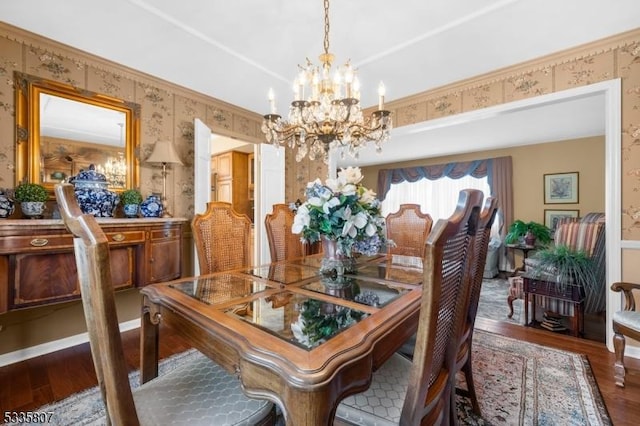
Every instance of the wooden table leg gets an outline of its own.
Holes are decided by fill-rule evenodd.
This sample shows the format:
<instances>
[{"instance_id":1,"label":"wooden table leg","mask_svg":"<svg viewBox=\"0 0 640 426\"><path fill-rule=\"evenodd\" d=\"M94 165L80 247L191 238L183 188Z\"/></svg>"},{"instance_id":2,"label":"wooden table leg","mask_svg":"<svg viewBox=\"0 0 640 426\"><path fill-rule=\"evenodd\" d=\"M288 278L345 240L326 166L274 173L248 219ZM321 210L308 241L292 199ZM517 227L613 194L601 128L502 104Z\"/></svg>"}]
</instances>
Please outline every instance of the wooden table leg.
<instances>
[{"instance_id":1,"label":"wooden table leg","mask_svg":"<svg viewBox=\"0 0 640 426\"><path fill-rule=\"evenodd\" d=\"M140 359L141 383L145 383L150 380L158 376L159 340L159 326L161 316L157 305L149 301L147 296L143 296L142 304L140 338Z\"/></svg>"},{"instance_id":2,"label":"wooden table leg","mask_svg":"<svg viewBox=\"0 0 640 426\"><path fill-rule=\"evenodd\" d=\"M577 336L579 337L583 337L584 333L584 306L582 302L576 304L577 313L578 317L577 324L577 331L578 329Z\"/></svg>"}]
</instances>

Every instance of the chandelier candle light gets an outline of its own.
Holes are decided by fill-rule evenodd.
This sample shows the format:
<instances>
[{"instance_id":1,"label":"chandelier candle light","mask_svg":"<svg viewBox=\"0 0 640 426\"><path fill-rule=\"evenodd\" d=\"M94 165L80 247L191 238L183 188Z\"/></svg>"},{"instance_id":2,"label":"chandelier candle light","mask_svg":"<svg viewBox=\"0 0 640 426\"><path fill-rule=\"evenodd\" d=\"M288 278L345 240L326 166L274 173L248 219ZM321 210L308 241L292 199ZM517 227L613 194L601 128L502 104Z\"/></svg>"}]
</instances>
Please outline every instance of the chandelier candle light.
<instances>
[{"instance_id":1,"label":"chandelier candle light","mask_svg":"<svg viewBox=\"0 0 640 426\"><path fill-rule=\"evenodd\" d=\"M171 163L183 165L171 142L167 140L159 140L155 145L151 154L146 161L148 163L160 163L162 166L163 189L162 196L163 217L173 217L169 212L167 204L166 191L167 164Z\"/></svg>"},{"instance_id":2,"label":"chandelier candle light","mask_svg":"<svg viewBox=\"0 0 640 426\"><path fill-rule=\"evenodd\" d=\"M377 151L381 153L381 144L388 140L392 124L390 111L384 109L385 87L381 82L378 89L379 100L378 108L369 118L364 119L360 105L360 89L356 71L349 62L336 70L335 74L331 77L331 67L334 56L329 51L329 0L324 0L324 53L319 56L321 67L314 66L308 58L305 66L299 66L300 72L293 85L294 98L289 109L289 117L288 122L276 113L275 94L270 88L268 96L271 112L265 115L261 129L265 135L267 141L278 147L284 145L297 149L296 160L300 161L307 155L311 160L321 158L328 163L329 151L333 148L344 148L340 154L344 157L345 148L352 158L357 158L359 150L369 142L375 142Z\"/></svg>"}]
</instances>

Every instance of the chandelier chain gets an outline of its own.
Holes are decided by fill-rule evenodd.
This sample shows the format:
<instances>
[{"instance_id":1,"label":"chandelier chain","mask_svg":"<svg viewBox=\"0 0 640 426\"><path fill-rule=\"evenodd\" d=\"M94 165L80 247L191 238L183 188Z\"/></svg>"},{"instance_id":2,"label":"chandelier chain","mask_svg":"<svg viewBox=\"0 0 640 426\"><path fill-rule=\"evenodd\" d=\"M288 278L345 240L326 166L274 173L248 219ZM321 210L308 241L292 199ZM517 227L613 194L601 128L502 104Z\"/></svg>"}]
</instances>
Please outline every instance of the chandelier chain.
<instances>
[{"instance_id":1,"label":"chandelier chain","mask_svg":"<svg viewBox=\"0 0 640 426\"><path fill-rule=\"evenodd\" d=\"M324 53L328 55L329 53L329 34L330 30L329 17L329 0L324 0Z\"/></svg>"}]
</instances>

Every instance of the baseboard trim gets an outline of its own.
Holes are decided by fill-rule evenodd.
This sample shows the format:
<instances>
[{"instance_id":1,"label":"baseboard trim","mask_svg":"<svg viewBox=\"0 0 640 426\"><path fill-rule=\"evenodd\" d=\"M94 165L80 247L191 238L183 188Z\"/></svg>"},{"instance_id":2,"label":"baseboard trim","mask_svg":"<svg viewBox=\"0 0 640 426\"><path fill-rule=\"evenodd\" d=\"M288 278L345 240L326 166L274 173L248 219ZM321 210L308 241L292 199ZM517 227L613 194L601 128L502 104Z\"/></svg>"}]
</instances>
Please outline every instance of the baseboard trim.
<instances>
[{"instance_id":1,"label":"baseboard trim","mask_svg":"<svg viewBox=\"0 0 640 426\"><path fill-rule=\"evenodd\" d=\"M22 349L12 352L0 355L0 367L1 367L32 358L85 343L89 341L87 332L34 346ZM119 324L120 331L123 332L135 329L140 327L140 318L128 321Z\"/></svg>"}]
</instances>

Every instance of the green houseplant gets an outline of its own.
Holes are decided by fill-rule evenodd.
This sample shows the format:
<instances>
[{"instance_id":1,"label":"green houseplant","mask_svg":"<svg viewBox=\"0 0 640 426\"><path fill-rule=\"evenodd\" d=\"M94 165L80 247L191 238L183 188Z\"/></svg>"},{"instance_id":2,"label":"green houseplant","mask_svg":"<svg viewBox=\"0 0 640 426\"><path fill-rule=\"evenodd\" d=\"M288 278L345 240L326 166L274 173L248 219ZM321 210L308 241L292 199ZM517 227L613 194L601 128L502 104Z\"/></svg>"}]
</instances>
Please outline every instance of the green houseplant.
<instances>
[{"instance_id":1,"label":"green houseplant","mask_svg":"<svg viewBox=\"0 0 640 426\"><path fill-rule=\"evenodd\" d=\"M574 250L565 245L557 245L557 246L545 248L537 251L533 257L534 261L531 273L532 276L556 283L559 291L564 292L569 285L574 285L582 288L584 292L585 300L586 305L594 304L598 305L600 297L606 297L603 289L599 286L592 258L583 250Z\"/></svg>"},{"instance_id":2,"label":"green houseplant","mask_svg":"<svg viewBox=\"0 0 640 426\"><path fill-rule=\"evenodd\" d=\"M122 192L120 199L123 205L124 213L126 217L137 217L139 209L139 205L143 200L141 193L135 189L129 189Z\"/></svg>"},{"instance_id":3,"label":"green houseplant","mask_svg":"<svg viewBox=\"0 0 640 426\"><path fill-rule=\"evenodd\" d=\"M16 201L23 202L44 202L48 199L48 194L46 190L42 185L34 183L24 183L19 185L15 188L14 197Z\"/></svg>"},{"instance_id":4,"label":"green houseplant","mask_svg":"<svg viewBox=\"0 0 640 426\"><path fill-rule=\"evenodd\" d=\"M135 204L138 205L141 203L143 199L141 194L138 190L134 189L129 189L122 192L120 196L121 201L123 205Z\"/></svg>"},{"instance_id":5,"label":"green houseplant","mask_svg":"<svg viewBox=\"0 0 640 426\"><path fill-rule=\"evenodd\" d=\"M21 209L24 215L31 218L39 218L41 217L45 207L45 202L48 198L48 194L44 186L34 183L23 183L15 187L14 198L21 203Z\"/></svg>"},{"instance_id":6,"label":"green houseplant","mask_svg":"<svg viewBox=\"0 0 640 426\"><path fill-rule=\"evenodd\" d=\"M517 244L529 234L535 237L535 243L544 246L548 245L551 241L551 230L547 227L539 223L532 221L526 223L521 220L516 220L511 225L508 232L505 237L505 244Z\"/></svg>"}]
</instances>

